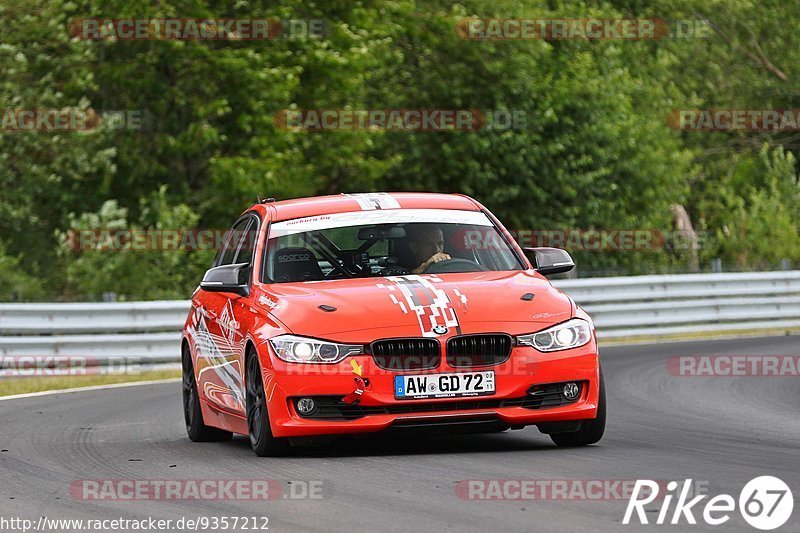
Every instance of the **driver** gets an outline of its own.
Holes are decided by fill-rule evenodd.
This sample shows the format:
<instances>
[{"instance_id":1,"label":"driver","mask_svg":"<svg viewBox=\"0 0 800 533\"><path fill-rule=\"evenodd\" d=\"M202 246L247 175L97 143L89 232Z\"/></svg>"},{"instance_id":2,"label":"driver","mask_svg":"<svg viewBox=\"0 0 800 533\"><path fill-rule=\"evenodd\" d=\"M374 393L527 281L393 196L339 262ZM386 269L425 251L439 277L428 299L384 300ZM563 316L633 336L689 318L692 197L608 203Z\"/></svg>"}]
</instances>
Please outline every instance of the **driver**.
<instances>
[{"instance_id":1,"label":"driver","mask_svg":"<svg viewBox=\"0 0 800 533\"><path fill-rule=\"evenodd\" d=\"M419 265L410 271L416 274L422 273L432 264L451 259L450 255L443 252L444 244L444 238L442 230L437 226L433 224L421 224L417 223L406 226L408 246L413 256L414 264Z\"/></svg>"}]
</instances>

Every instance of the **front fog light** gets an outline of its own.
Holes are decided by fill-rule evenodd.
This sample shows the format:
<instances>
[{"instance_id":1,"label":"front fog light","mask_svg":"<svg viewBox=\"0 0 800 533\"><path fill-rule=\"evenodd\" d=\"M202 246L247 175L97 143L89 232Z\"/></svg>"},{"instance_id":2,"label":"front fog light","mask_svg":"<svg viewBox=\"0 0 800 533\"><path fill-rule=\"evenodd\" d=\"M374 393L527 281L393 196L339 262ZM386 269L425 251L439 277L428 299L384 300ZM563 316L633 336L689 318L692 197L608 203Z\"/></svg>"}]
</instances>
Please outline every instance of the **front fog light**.
<instances>
[{"instance_id":1,"label":"front fog light","mask_svg":"<svg viewBox=\"0 0 800 533\"><path fill-rule=\"evenodd\" d=\"M564 385L563 390L563 395L567 400L572 401L578 398L580 392L580 388L578 384L574 382L569 382Z\"/></svg>"},{"instance_id":2,"label":"front fog light","mask_svg":"<svg viewBox=\"0 0 800 533\"><path fill-rule=\"evenodd\" d=\"M297 400L296 407L300 415L306 416L314 412L316 408L315 401L311 398L302 398Z\"/></svg>"}]
</instances>

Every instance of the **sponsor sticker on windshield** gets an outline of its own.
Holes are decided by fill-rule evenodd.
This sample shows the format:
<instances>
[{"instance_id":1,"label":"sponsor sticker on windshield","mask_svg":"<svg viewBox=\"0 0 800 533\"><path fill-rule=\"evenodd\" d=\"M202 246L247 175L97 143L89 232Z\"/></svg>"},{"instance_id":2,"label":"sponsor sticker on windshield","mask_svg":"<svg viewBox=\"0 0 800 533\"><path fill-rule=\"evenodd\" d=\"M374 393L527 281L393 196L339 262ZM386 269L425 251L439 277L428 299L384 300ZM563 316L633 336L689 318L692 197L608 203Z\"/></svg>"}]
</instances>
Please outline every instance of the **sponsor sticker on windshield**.
<instances>
[{"instance_id":1,"label":"sponsor sticker on windshield","mask_svg":"<svg viewBox=\"0 0 800 533\"><path fill-rule=\"evenodd\" d=\"M444 210L440 209L379 209L362 210L362 211L320 215L284 221L273 224L270 229L270 239L299 233L343 227L377 224L425 223L460 224L466 224L491 227L492 223L484 213L476 211Z\"/></svg>"}]
</instances>

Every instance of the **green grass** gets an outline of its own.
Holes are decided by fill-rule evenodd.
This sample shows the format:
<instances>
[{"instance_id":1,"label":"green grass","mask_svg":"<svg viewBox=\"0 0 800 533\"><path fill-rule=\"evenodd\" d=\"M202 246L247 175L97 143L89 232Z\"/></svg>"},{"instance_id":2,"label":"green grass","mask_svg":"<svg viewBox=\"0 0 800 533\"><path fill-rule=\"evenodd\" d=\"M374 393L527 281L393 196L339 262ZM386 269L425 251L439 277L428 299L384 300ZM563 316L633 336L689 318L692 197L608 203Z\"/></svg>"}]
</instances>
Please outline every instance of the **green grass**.
<instances>
[{"instance_id":1,"label":"green grass","mask_svg":"<svg viewBox=\"0 0 800 533\"><path fill-rule=\"evenodd\" d=\"M10 378L0 379L0 396L4 396L37 392L55 390L61 390L91 386L144 381L177 378L181 377L181 371L176 369L143 372L138 374L122 374L75 376L54 376Z\"/></svg>"}]
</instances>

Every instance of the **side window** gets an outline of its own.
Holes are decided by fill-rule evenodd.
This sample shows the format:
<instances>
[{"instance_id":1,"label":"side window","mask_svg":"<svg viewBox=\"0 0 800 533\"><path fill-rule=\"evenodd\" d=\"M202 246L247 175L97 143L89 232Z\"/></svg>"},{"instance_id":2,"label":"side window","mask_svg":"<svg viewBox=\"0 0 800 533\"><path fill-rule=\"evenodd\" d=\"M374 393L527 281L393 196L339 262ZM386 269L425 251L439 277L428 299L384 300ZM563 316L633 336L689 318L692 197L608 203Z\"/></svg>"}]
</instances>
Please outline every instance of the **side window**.
<instances>
[{"instance_id":1,"label":"side window","mask_svg":"<svg viewBox=\"0 0 800 533\"><path fill-rule=\"evenodd\" d=\"M250 216L251 223L244 232L234 263L252 263L253 256L256 243L258 228L258 223L256 219Z\"/></svg>"},{"instance_id":2,"label":"side window","mask_svg":"<svg viewBox=\"0 0 800 533\"><path fill-rule=\"evenodd\" d=\"M251 218L245 218L234 225L232 229L228 231L224 240L224 244L217 257L214 262L214 266L228 265L233 263L242 237L247 227L251 223Z\"/></svg>"}]
</instances>

